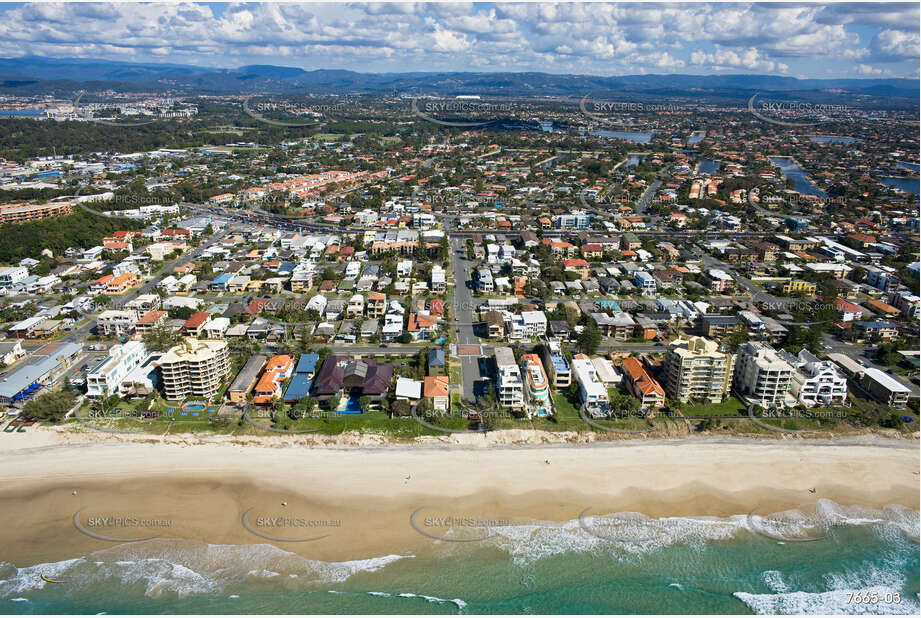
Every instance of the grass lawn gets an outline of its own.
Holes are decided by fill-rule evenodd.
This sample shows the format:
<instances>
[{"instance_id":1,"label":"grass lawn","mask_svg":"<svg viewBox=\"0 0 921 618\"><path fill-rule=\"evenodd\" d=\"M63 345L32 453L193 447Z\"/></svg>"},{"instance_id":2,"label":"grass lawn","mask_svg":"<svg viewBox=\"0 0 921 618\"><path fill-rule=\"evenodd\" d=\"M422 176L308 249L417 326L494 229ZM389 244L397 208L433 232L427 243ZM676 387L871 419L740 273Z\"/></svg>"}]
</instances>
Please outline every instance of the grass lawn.
<instances>
[{"instance_id":1,"label":"grass lawn","mask_svg":"<svg viewBox=\"0 0 921 618\"><path fill-rule=\"evenodd\" d=\"M401 439L411 439L419 436L440 435L442 433L422 426L410 417L392 419L379 410L365 413L352 415L332 415L328 418L291 420L287 419L275 424L274 428L293 430L314 430L318 433L329 435L337 435L345 432L354 431L362 433L385 434ZM453 416L435 418L433 424L450 429L468 429L469 422L464 418Z\"/></svg>"},{"instance_id":2,"label":"grass lawn","mask_svg":"<svg viewBox=\"0 0 921 618\"><path fill-rule=\"evenodd\" d=\"M462 374L461 365L448 365L448 372L450 384L455 385L462 384Z\"/></svg>"},{"instance_id":3,"label":"grass lawn","mask_svg":"<svg viewBox=\"0 0 921 618\"><path fill-rule=\"evenodd\" d=\"M737 416L741 414L745 414L747 409L743 403L733 396L731 396L724 401L720 403L688 404L679 404L679 408L684 416Z\"/></svg>"}]
</instances>

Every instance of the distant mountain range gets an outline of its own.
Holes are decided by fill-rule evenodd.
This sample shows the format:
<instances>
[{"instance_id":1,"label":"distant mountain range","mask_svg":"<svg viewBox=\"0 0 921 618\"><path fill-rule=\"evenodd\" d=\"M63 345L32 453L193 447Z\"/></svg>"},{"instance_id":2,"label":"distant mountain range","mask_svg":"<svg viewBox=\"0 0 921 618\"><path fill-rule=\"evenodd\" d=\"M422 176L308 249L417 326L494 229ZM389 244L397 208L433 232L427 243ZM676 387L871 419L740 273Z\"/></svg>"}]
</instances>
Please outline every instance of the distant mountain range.
<instances>
[{"instance_id":1,"label":"distant mountain range","mask_svg":"<svg viewBox=\"0 0 921 618\"><path fill-rule=\"evenodd\" d=\"M82 59L33 57L0 58L0 92L7 94L49 94L64 95L81 90L115 89L127 92L149 91L197 94L293 93L389 95L431 95L452 96L464 94L523 97L564 97L636 95L646 98L667 97L733 101L761 92L763 96L797 97L812 100L863 102L901 99L917 103L920 83L918 79L803 79L764 75L639 75L617 76L561 75L542 73L479 73L457 72L421 73L362 73L344 70L313 70L265 65L253 65L227 69L171 64L135 63Z\"/></svg>"}]
</instances>

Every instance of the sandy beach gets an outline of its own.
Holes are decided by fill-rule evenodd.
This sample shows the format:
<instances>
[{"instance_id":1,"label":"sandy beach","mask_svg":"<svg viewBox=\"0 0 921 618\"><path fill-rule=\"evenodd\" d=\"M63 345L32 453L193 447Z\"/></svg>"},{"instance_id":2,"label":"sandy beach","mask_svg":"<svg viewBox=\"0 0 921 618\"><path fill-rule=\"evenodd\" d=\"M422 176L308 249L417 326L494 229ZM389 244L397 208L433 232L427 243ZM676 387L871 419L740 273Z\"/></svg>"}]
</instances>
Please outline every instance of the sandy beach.
<instances>
[{"instance_id":1,"label":"sandy beach","mask_svg":"<svg viewBox=\"0 0 921 618\"><path fill-rule=\"evenodd\" d=\"M141 439L86 441L50 430L0 437L0 516L9 524L0 529L3 559L21 565L68 557L113 546L97 536L124 539L156 537L198 539L215 544L269 543L322 561L349 560L390 554L423 553L433 544L433 536L463 534L440 522L447 517L523 523L534 521L572 522L585 512L597 515L634 511L652 517L689 516L724 516L813 508L820 498L840 504L879 508L893 504L919 509L919 453L917 441L867 436L839 441L712 439L673 441L636 440L587 444L535 445L484 448L437 443L373 448L280 446L281 441L194 444Z\"/></svg>"}]
</instances>

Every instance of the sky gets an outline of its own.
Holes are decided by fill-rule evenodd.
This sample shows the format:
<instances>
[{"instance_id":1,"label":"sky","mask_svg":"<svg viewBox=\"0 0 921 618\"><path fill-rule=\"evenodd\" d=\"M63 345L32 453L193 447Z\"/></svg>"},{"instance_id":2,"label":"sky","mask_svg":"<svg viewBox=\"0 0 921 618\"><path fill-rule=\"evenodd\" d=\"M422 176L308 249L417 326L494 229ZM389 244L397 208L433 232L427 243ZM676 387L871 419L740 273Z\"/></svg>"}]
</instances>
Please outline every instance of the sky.
<instances>
[{"instance_id":1,"label":"sky","mask_svg":"<svg viewBox=\"0 0 921 618\"><path fill-rule=\"evenodd\" d=\"M265 64L311 69L344 69L365 72L457 71L536 71L561 74L621 75L656 73L713 74L752 73L807 78L919 77L919 2L898 4L724 3L675 4L659 3L524 4L518 3L368 3L319 4L289 3L157 3L135 4L77 3L0 4L0 57L37 56L187 64L223 68Z\"/></svg>"}]
</instances>

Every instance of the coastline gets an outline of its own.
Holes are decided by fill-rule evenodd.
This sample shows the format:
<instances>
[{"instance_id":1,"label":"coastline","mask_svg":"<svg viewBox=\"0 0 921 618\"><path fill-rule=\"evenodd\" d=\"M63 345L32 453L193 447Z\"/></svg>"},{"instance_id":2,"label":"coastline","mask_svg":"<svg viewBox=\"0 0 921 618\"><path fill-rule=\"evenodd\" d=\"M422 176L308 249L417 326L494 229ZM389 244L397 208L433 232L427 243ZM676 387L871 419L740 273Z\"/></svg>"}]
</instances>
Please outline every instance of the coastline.
<instances>
[{"instance_id":1,"label":"coastline","mask_svg":"<svg viewBox=\"0 0 921 618\"><path fill-rule=\"evenodd\" d=\"M85 555L114 545L77 531L74 516L85 524L92 517L131 517L170 521L162 530L118 528L112 536L148 535L201 541L216 545L269 544L316 560L345 561L392 555L425 555L437 542L418 530L428 520L446 516L508 521L511 525L538 522L573 522L585 511L594 516L629 512L651 517L733 517L756 510L763 515L795 509L813 511L819 499L843 506L879 509L891 504L919 510L917 441L867 436L838 440L703 438L688 440L629 440L574 444L507 445L484 448L468 444L430 443L357 448L339 445L305 448L289 444L224 441L220 443L101 441L63 444L38 431L30 441L0 443L0 512L5 521L18 523L0 529L0 545L7 549L2 559L20 566ZM251 525L260 517L310 520L311 526L259 530L282 538L326 537L310 542L268 541L245 528L241 516L252 509ZM447 528L430 527L425 531L452 536ZM417 512L416 526L409 520Z\"/></svg>"}]
</instances>

